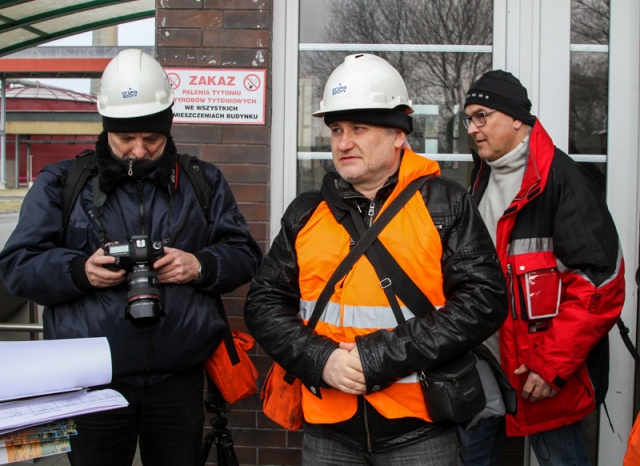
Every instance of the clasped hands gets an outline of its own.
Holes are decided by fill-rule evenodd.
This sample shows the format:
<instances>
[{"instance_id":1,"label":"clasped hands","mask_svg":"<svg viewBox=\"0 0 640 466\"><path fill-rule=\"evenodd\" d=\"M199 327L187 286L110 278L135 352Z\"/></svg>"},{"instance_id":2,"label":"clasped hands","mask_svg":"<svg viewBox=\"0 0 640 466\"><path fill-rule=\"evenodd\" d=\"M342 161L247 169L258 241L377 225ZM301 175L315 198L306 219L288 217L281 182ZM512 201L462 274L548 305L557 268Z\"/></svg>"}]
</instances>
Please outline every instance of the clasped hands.
<instances>
[{"instance_id":1,"label":"clasped hands","mask_svg":"<svg viewBox=\"0 0 640 466\"><path fill-rule=\"evenodd\" d=\"M343 342L339 344L339 348L333 351L323 369L322 374L323 380L330 386L345 393L357 395L366 394L366 384L362 365L356 344Z\"/></svg>"},{"instance_id":2,"label":"clasped hands","mask_svg":"<svg viewBox=\"0 0 640 466\"><path fill-rule=\"evenodd\" d=\"M537 373L530 370L527 366L523 364L513 372L515 373L513 374L520 375L528 373L526 382L525 383L521 394L522 398L533 403L540 401L546 398L552 398L559 392L549 384Z\"/></svg>"},{"instance_id":3,"label":"clasped hands","mask_svg":"<svg viewBox=\"0 0 640 466\"><path fill-rule=\"evenodd\" d=\"M159 283L164 284L184 284L198 279L198 269L200 265L199 261L193 254L177 249L168 247L164 247L164 255L153 263L153 267L156 271ZM125 279L126 270L110 270L104 266L115 263L115 257L106 255L103 249L99 248L89 258L85 264L85 273L91 285L96 288L104 288L114 286L122 283Z\"/></svg>"}]
</instances>

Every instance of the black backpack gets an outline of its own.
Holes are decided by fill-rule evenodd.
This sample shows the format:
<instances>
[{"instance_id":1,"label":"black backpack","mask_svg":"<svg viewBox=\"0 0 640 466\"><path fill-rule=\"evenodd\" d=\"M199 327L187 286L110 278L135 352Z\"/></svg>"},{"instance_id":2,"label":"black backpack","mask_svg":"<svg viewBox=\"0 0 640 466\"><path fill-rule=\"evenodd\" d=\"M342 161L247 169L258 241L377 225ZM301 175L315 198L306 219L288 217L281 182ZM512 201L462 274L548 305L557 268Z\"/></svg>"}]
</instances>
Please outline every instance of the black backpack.
<instances>
[{"instance_id":1,"label":"black backpack","mask_svg":"<svg viewBox=\"0 0 640 466\"><path fill-rule=\"evenodd\" d=\"M63 189L62 196L63 226L66 229L71 212L79 194L88 179L97 175L97 166L95 158L95 152L92 150L86 150L77 155L67 175L62 182ZM213 191L204 178L203 169L197 157L186 154L178 154L180 164L183 168L195 189L196 194L203 213L206 218L210 205L211 198L213 197Z\"/></svg>"}]
</instances>

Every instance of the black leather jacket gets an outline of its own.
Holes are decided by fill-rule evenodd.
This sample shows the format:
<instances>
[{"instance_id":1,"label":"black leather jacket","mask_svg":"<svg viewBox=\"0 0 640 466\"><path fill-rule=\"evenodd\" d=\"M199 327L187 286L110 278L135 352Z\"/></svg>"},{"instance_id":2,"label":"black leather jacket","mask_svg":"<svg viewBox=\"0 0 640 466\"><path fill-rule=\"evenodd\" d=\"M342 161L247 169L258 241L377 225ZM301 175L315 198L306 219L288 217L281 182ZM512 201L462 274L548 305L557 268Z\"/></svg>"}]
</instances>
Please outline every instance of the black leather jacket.
<instances>
[{"instance_id":1,"label":"black leather jacket","mask_svg":"<svg viewBox=\"0 0 640 466\"><path fill-rule=\"evenodd\" d=\"M442 240L443 254L441 262L446 303L435 315L425 318L415 318L399 325L393 331L381 330L356 339L364 370L368 393L387 387L396 380L410 374L406 368L429 369L479 344L498 329L506 317L507 307L505 282L491 238L472 200L461 186L435 175L420 190ZM338 347L338 343L310 331L298 317L300 294L297 280L299 272L295 247L296 236L322 201L320 192L308 192L297 197L284 214L280 231L252 283L245 306L245 320L252 334L265 350L290 373L298 377L311 392L320 395L319 387L326 386L321 379L322 370L331 353ZM366 449L378 451L434 434L450 427L429 423L416 419L389 420L381 417L361 398L358 411L352 419L338 424L305 426L305 431L333 436ZM370 204L370 200L348 188L333 183L333 187L346 202ZM389 195L395 182L391 179L389 185L378 192L375 204L379 207Z\"/></svg>"}]
</instances>

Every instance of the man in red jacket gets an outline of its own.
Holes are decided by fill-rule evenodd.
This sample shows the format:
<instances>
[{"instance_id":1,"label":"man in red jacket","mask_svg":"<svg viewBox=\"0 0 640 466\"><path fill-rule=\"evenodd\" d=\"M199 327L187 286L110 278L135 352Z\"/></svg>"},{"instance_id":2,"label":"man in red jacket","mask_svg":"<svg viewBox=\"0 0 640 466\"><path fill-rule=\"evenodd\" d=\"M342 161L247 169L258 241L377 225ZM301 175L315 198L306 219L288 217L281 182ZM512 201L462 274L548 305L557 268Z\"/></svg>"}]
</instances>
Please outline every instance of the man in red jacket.
<instances>
[{"instance_id":1,"label":"man in red jacket","mask_svg":"<svg viewBox=\"0 0 640 466\"><path fill-rule=\"evenodd\" d=\"M583 168L555 146L538 120L530 114L531 106L526 90L512 74L499 70L487 72L472 85L466 96L464 123L477 146L471 192L494 241L508 285L510 312L500 331L486 342L496 356L522 399L514 416L486 420L474 431L459 430L461 445L460 457L463 464L495 464L506 425L506 434L510 436L528 436L539 463L543 465L589 465L590 461L581 436L581 421L603 401L608 385L608 333L619 317L624 301L624 264L615 226L599 188Z\"/></svg>"}]
</instances>

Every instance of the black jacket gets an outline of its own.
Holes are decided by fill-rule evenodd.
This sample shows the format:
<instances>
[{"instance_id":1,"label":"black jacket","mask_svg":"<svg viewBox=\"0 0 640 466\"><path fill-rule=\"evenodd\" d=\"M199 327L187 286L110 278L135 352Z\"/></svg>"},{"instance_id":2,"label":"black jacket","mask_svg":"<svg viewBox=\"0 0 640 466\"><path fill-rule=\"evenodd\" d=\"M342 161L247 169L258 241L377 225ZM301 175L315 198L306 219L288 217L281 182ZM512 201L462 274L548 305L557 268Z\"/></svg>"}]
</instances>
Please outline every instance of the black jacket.
<instances>
[{"instance_id":1,"label":"black jacket","mask_svg":"<svg viewBox=\"0 0 640 466\"><path fill-rule=\"evenodd\" d=\"M378 331L356 339L363 365L368 393L388 386L394 381L410 374L404 372L407 367L429 369L477 345L498 329L505 318L507 308L505 283L490 236L473 202L461 186L435 175L420 189L425 203L442 240L443 252L441 263L446 304L433 317L412 319L390 331ZM286 210L281 223L281 230L252 282L245 307L245 320L252 334L268 353L289 372L299 378L312 393L319 393L322 371L329 356L339 346L336 342L311 332L298 317L300 294L297 280L299 272L295 246L296 236L323 200L319 191L299 195ZM366 448L381 450L428 435L444 427L412 419L403 422L377 418L367 425L371 437L364 436L363 405L354 418L340 425L306 426L340 438L346 433L348 440ZM370 204L369 200L352 190L334 186L346 202ZM391 184L379 191L376 200L378 209L390 193L394 183L391 179Z\"/></svg>"},{"instance_id":2,"label":"black jacket","mask_svg":"<svg viewBox=\"0 0 640 466\"><path fill-rule=\"evenodd\" d=\"M45 306L44 315L45 339L107 337L111 349L114 378L137 384L157 382L173 373L200 365L210 355L220 342L225 325L218 312L213 295L229 292L249 281L261 259L261 251L249 232L248 227L220 170L211 164L201 163L206 179L214 192L207 218L203 215L194 188L178 162L175 147L171 139L157 162L144 164L130 176L126 162L111 155L104 132L97 142L96 151L100 175L89 180L83 188L71 213L67 228L63 228L61 204L62 184L73 161L67 160L44 167L24 199L19 222L0 255L0 272L5 285L12 294L25 297ZM147 234L151 239L196 255L202 264L202 280L198 283L159 286L165 316L153 330L137 330L125 316L127 301L127 282L114 287L96 289L91 286L84 271L84 263L101 246L93 201L93 184L99 181L101 189L107 194L102 221L108 240L125 243L134 235Z\"/></svg>"}]
</instances>

